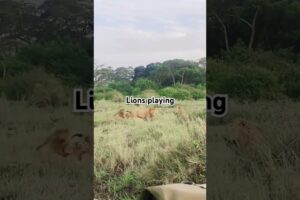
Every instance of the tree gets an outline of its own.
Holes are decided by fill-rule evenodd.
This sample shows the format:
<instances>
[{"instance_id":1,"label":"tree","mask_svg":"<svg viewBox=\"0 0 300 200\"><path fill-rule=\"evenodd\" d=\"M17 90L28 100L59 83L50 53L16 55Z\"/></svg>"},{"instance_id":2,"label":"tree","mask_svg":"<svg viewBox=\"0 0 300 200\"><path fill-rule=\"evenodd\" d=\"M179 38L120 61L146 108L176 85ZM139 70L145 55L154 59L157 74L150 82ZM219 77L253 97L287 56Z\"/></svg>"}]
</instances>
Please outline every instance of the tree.
<instances>
[{"instance_id":1,"label":"tree","mask_svg":"<svg viewBox=\"0 0 300 200\"><path fill-rule=\"evenodd\" d=\"M114 70L114 80L122 81L126 81L130 82L132 80L134 71L133 72L133 68L131 67L125 68L127 67L120 67Z\"/></svg>"},{"instance_id":2,"label":"tree","mask_svg":"<svg viewBox=\"0 0 300 200\"><path fill-rule=\"evenodd\" d=\"M101 85L109 84L109 83L113 82L114 78L114 69L113 71L112 67L103 67L103 65L100 66L94 70L94 83L96 86Z\"/></svg>"},{"instance_id":3,"label":"tree","mask_svg":"<svg viewBox=\"0 0 300 200\"><path fill-rule=\"evenodd\" d=\"M234 0L209 0L208 2L207 0L208 14L208 24L212 25L213 23L211 22L215 19L220 24L223 35L225 47L225 48L228 52L230 50L229 33L228 27L232 19L231 20L231 16L227 14L232 12L232 7L234 4Z\"/></svg>"},{"instance_id":4,"label":"tree","mask_svg":"<svg viewBox=\"0 0 300 200\"><path fill-rule=\"evenodd\" d=\"M145 71L145 67L143 66L139 66L135 68L134 71L134 76L132 82L134 83L140 78L145 77L146 72Z\"/></svg>"},{"instance_id":5,"label":"tree","mask_svg":"<svg viewBox=\"0 0 300 200\"><path fill-rule=\"evenodd\" d=\"M41 31L37 30L36 34L38 38L44 41L55 38L63 38L70 37L79 40L84 40L91 37L93 33L93 0L63 0L65 1L57 0L46 0L39 8L40 15L39 19L39 26Z\"/></svg>"}]
</instances>

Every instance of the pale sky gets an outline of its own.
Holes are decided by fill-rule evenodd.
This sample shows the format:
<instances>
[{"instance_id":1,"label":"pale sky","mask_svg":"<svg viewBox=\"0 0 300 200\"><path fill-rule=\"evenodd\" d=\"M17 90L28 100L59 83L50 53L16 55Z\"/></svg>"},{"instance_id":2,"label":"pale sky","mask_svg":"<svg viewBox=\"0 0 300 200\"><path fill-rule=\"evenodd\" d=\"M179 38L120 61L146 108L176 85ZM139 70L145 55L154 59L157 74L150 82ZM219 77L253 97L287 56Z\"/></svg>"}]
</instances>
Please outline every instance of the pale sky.
<instances>
[{"instance_id":1,"label":"pale sky","mask_svg":"<svg viewBox=\"0 0 300 200\"><path fill-rule=\"evenodd\" d=\"M95 42L95 64L99 65L103 64L107 66L120 67L144 65L154 62L160 62L175 58L191 60L196 60L206 56L206 0L94 0L95 30L94 36Z\"/></svg>"}]
</instances>

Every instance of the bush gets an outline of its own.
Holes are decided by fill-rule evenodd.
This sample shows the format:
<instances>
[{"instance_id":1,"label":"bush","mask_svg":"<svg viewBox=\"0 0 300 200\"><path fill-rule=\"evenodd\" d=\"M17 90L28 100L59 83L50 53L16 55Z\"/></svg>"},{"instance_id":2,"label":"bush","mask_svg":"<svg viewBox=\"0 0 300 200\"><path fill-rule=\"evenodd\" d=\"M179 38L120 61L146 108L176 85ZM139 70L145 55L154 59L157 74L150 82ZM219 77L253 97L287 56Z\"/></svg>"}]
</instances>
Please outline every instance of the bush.
<instances>
[{"instance_id":1,"label":"bush","mask_svg":"<svg viewBox=\"0 0 300 200\"><path fill-rule=\"evenodd\" d=\"M180 90L181 89L185 89L183 90L189 91L190 95L191 95L192 99L201 99L205 98L206 94L205 89L206 88L201 85L196 86L198 87L194 87L190 85L184 84L176 84L175 87Z\"/></svg>"},{"instance_id":2,"label":"bush","mask_svg":"<svg viewBox=\"0 0 300 200\"><path fill-rule=\"evenodd\" d=\"M105 93L105 100L110 100L114 102L124 102L124 96L122 95L123 94L115 90Z\"/></svg>"},{"instance_id":3,"label":"bush","mask_svg":"<svg viewBox=\"0 0 300 200\"><path fill-rule=\"evenodd\" d=\"M135 84L135 88L139 88L142 91L148 89L153 89L155 90L159 88L158 84L151 80L143 78L141 78L137 80Z\"/></svg>"},{"instance_id":4,"label":"bush","mask_svg":"<svg viewBox=\"0 0 300 200\"><path fill-rule=\"evenodd\" d=\"M3 60L3 65L6 68L1 67L0 70L1 77L5 75L4 79L5 78L9 76L13 76L18 75L23 73L34 69L35 68L42 68L39 66L35 66L29 63L27 63L20 61L15 58L5 58L7 59ZM5 72L4 70L5 69Z\"/></svg>"},{"instance_id":5,"label":"bush","mask_svg":"<svg viewBox=\"0 0 300 200\"><path fill-rule=\"evenodd\" d=\"M126 81L117 81L119 82L115 82L110 84L109 85L108 87L114 90L116 90L120 92L124 95L131 95L133 91L133 89L131 85L130 86L130 82Z\"/></svg>"},{"instance_id":6,"label":"bush","mask_svg":"<svg viewBox=\"0 0 300 200\"><path fill-rule=\"evenodd\" d=\"M89 87L93 84L92 76L93 78L93 59L88 53L87 49L83 48L81 44L73 41L67 40L62 40L60 41L52 41L41 44L36 44L24 47L16 54L16 59L20 62L35 66L37 68L41 68L38 66L44 66L47 72L54 74L59 77L63 80L65 85L72 86L79 85Z\"/></svg>"},{"instance_id":7,"label":"bush","mask_svg":"<svg viewBox=\"0 0 300 200\"><path fill-rule=\"evenodd\" d=\"M222 57L223 57L225 61L229 61L231 63L241 63L239 62L245 63L249 63L249 62L251 59L251 53L245 45L246 44L241 43L241 41L238 41L240 42L236 45L232 47L230 51L223 51L222 53Z\"/></svg>"},{"instance_id":8,"label":"bush","mask_svg":"<svg viewBox=\"0 0 300 200\"><path fill-rule=\"evenodd\" d=\"M192 96L190 92L186 89L170 87L168 87L161 89L159 92L159 93L162 97L163 96L171 98L174 98L178 100L183 100L192 99Z\"/></svg>"},{"instance_id":9,"label":"bush","mask_svg":"<svg viewBox=\"0 0 300 200\"><path fill-rule=\"evenodd\" d=\"M21 101L27 101L31 104L36 105L40 107L49 106L57 106L65 104L67 95L66 94L65 89L61 82L53 75L47 73L41 70L33 70L16 76L8 77L6 81L4 81L3 92L9 100Z\"/></svg>"},{"instance_id":10,"label":"bush","mask_svg":"<svg viewBox=\"0 0 300 200\"><path fill-rule=\"evenodd\" d=\"M97 100L105 99L105 94L111 91L112 91L114 90L106 86L96 86L94 89L94 99Z\"/></svg>"},{"instance_id":11,"label":"bush","mask_svg":"<svg viewBox=\"0 0 300 200\"><path fill-rule=\"evenodd\" d=\"M136 96L140 95L141 93L142 92L140 88L133 88L133 95Z\"/></svg>"},{"instance_id":12,"label":"bush","mask_svg":"<svg viewBox=\"0 0 300 200\"><path fill-rule=\"evenodd\" d=\"M277 98L277 95L281 92L281 88L278 82L277 77L273 75L271 71L261 68L244 66L239 69L224 77L220 80L218 88L220 89L220 92L228 94L233 97L236 97L242 100L246 99L253 100L257 100L261 98L266 99L273 99Z\"/></svg>"},{"instance_id":13,"label":"bush","mask_svg":"<svg viewBox=\"0 0 300 200\"><path fill-rule=\"evenodd\" d=\"M207 87L208 93L221 93L228 94L232 97L242 100L249 99L247 100L270 99L279 99L283 97L283 93L284 91L280 82L279 70L274 71L274 69L269 67L271 65L264 65L265 62L258 58L248 63L229 63L222 61L212 60L208 60L208 65L210 66L207 71Z\"/></svg>"},{"instance_id":14,"label":"bush","mask_svg":"<svg viewBox=\"0 0 300 200\"><path fill-rule=\"evenodd\" d=\"M143 91L140 96L140 97L145 98L149 98L153 96L158 96L158 93L154 90L149 89L144 91Z\"/></svg>"},{"instance_id":15,"label":"bush","mask_svg":"<svg viewBox=\"0 0 300 200\"><path fill-rule=\"evenodd\" d=\"M192 98L196 100L200 99L204 99L206 96L206 94L205 90L201 89L193 88L190 93L191 93Z\"/></svg>"},{"instance_id":16,"label":"bush","mask_svg":"<svg viewBox=\"0 0 300 200\"><path fill-rule=\"evenodd\" d=\"M284 85L284 89L287 96L291 98L296 99L300 97L300 73L298 69L297 68L293 68L295 69L290 70L284 74L281 78L282 79L281 81Z\"/></svg>"}]
</instances>

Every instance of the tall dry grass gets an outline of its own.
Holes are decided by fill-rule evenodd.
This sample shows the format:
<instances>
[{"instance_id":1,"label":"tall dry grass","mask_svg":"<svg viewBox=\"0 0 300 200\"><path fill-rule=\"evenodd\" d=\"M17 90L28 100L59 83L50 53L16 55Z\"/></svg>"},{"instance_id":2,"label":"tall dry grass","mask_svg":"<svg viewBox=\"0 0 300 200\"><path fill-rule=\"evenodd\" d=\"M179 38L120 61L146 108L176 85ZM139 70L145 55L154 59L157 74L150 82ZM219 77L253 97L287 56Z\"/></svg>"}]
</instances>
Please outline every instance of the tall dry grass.
<instances>
[{"instance_id":1,"label":"tall dry grass","mask_svg":"<svg viewBox=\"0 0 300 200\"><path fill-rule=\"evenodd\" d=\"M61 107L57 108L49 107L39 108L35 106L31 106L26 102L20 102L8 101L2 98L0 101L0 150L1 154L0 161L0 199L28 200L37 199L58 199L73 200L92 199L92 190L93 176L92 172L93 168L93 162L78 162L73 160L56 158L50 159L34 149L43 142L57 128L65 127L75 131L86 131L92 122L92 113L85 115L78 115L73 113L72 107Z\"/></svg>"},{"instance_id":2,"label":"tall dry grass","mask_svg":"<svg viewBox=\"0 0 300 200\"><path fill-rule=\"evenodd\" d=\"M97 199L114 200L128 200L137 199L142 189L147 186L181 182L187 180L199 183L205 182L206 160L206 155L205 134L206 130L205 115L203 111L204 105L204 101L186 101L178 102L189 117L176 113L176 107L157 107L157 114L153 121L145 121L141 119L135 119L117 120L113 117L120 109L131 110L137 106L101 100L95 103L95 114L94 118L95 122L94 134L95 142L94 150L95 178L95 196Z\"/></svg>"},{"instance_id":3,"label":"tall dry grass","mask_svg":"<svg viewBox=\"0 0 300 200\"><path fill-rule=\"evenodd\" d=\"M229 106L229 111L227 116L221 119L209 118L207 129L208 139L208 173L207 175L209 188L208 195L210 199L229 199L233 200L244 199L271 200L294 199L300 199L300 186L299 182L300 178L300 137L299 133L300 121L300 106L299 102L288 101L276 102L261 101L254 103L246 103L242 104L231 100ZM241 145L235 137L236 130L232 124L237 118L245 120L259 128L259 137L253 139L252 148L248 148L251 143ZM254 136L255 132L250 132Z\"/></svg>"}]
</instances>

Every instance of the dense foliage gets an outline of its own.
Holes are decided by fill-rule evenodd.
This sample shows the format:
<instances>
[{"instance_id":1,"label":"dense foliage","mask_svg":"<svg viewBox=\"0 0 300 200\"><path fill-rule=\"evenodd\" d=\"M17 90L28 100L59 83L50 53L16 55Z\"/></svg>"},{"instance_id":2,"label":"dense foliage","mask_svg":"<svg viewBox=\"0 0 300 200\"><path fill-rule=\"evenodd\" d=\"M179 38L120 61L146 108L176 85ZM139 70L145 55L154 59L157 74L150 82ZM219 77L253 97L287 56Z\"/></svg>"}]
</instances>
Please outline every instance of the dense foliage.
<instances>
[{"instance_id":1,"label":"dense foliage","mask_svg":"<svg viewBox=\"0 0 300 200\"><path fill-rule=\"evenodd\" d=\"M148 97L158 95L180 99L197 99L204 98L205 94L204 90L205 82L205 59L202 59L198 62L190 61L179 59L173 59L175 60L170 60L160 63L152 63L146 66L140 66L133 68L132 67L126 68L123 67L114 69L111 67L105 67L101 66L95 70L95 75L96 97L100 99L104 98L109 99L105 93L110 92L108 93L114 92L120 96L119 92L123 95L131 95Z\"/></svg>"},{"instance_id":2,"label":"dense foliage","mask_svg":"<svg viewBox=\"0 0 300 200\"><path fill-rule=\"evenodd\" d=\"M220 1L210 0L208 3L207 36L208 48L207 88L209 93L227 93L231 96L242 100L275 99L281 99L285 97L297 99L300 97L300 75L299 71L300 59L300 27L298 22L300 14L300 2L295 0L288 1L284 0L232 0Z\"/></svg>"},{"instance_id":3,"label":"dense foliage","mask_svg":"<svg viewBox=\"0 0 300 200\"><path fill-rule=\"evenodd\" d=\"M38 94L43 95L49 91L58 93L53 96L60 96L61 88L68 91L68 88L77 86L84 87L91 87L93 83L93 10L92 1L74 0L61 1L57 0L48 0L37 3L31 3L20 1L12 1L4 0L0 2L0 95L4 96L12 100L30 100ZM37 87L43 88L44 92L36 93ZM45 97L44 101L50 101Z\"/></svg>"}]
</instances>

